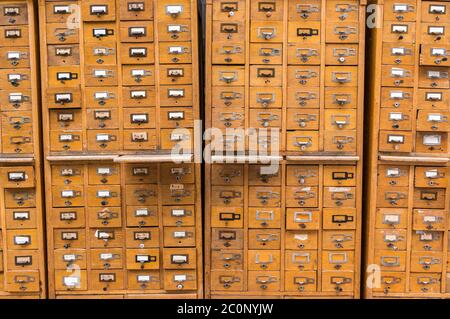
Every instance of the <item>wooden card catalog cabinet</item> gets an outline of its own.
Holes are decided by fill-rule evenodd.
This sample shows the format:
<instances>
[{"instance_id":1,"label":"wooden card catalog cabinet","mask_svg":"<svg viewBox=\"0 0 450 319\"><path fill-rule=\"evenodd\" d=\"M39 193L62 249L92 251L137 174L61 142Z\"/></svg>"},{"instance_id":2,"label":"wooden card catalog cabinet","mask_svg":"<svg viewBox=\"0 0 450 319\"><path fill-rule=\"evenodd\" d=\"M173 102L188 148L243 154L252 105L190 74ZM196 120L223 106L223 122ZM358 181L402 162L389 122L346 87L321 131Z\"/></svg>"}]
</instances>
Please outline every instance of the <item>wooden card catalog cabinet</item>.
<instances>
[{"instance_id":1,"label":"wooden card catalog cabinet","mask_svg":"<svg viewBox=\"0 0 450 319\"><path fill-rule=\"evenodd\" d=\"M218 163L207 165L206 205L205 254L205 296L212 298L262 298L312 298L317 297L340 298L359 298L360 259L361 203L360 172L358 166L351 164L308 164L292 161L282 161L275 164Z\"/></svg>"},{"instance_id":2,"label":"wooden card catalog cabinet","mask_svg":"<svg viewBox=\"0 0 450 319\"><path fill-rule=\"evenodd\" d=\"M448 116L450 111L449 93L448 34L450 2L446 1L415 0L411 1L386 1L378 1L377 9L381 14L376 28L370 30L371 44L369 114L372 121L369 138L369 154L366 167L369 173L366 182L368 193L366 210L368 230L366 234L367 265L366 276L374 279L373 284L365 286L365 295L369 298L398 298L449 297L450 287L448 263L448 235L449 193L448 182L449 168Z\"/></svg>"},{"instance_id":3,"label":"wooden card catalog cabinet","mask_svg":"<svg viewBox=\"0 0 450 319\"><path fill-rule=\"evenodd\" d=\"M102 295L106 298L118 297L123 298L170 298L174 296L185 298L201 298L203 289L202 260L200 166L190 163L176 164L171 162L161 163L119 163L103 161L76 161L52 162L51 167L48 204L48 240L50 297L55 298L72 298L76 296Z\"/></svg>"},{"instance_id":4,"label":"wooden card catalog cabinet","mask_svg":"<svg viewBox=\"0 0 450 319\"><path fill-rule=\"evenodd\" d=\"M158 1L154 0L132 1L72 1L60 2L40 0L41 36L41 52L43 63L43 92L46 154L58 155L144 153L167 153L177 146L189 152L193 151L193 135L194 121L199 119L199 94L197 15L197 1Z\"/></svg>"},{"instance_id":5,"label":"wooden card catalog cabinet","mask_svg":"<svg viewBox=\"0 0 450 319\"><path fill-rule=\"evenodd\" d=\"M271 1L231 1L209 0L206 6L206 127L222 130L222 139L214 144L216 153L224 151L242 154L250 152L269 153L275 151L291 155L302 154L355 155L360 153L358 145L362 144L363 101L364 85L365 1L351 0L341 2L316 0L308 1L283 0Z\"/></svg>"}]
</instances>

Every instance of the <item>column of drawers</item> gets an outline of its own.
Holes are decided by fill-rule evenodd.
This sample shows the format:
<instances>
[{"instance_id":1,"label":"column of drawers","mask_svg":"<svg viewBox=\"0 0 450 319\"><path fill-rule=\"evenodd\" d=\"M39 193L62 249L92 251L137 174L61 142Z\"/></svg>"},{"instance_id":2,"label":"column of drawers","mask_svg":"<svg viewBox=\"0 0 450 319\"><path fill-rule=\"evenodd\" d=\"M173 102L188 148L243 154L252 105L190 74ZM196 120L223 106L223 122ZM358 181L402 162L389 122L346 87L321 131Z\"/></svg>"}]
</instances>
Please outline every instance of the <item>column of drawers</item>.
<instances>
[{"instance_id":1,"label":"column of drawers","mask_svg":"<svg viewBox=\"0 0 450 319\"><path fill-rule=\"evenodd\" d=\"M207 191L209 200L210 230L206 232L208 247L206 253L206 267L211 270L206 277L207 296L215 298L237 296L252 297L269 296L275 298L296 298L316 296L341 297L353 297L357 295L359 280L358 245L360 216L357 209L356 166L329 164L318 165L284 161L279 165L268 166L261 164L212 164L206 174L212 181Z\"/></svg>"},{"instance_id":2,"label":"column of drawers","mask_svg":"<svg viewBox=\"0 0 450 319\"><path fill-rule=\"evenodd\" d=\"M156 296L161 298L170 293L182 293L187 297L198 297L201 290L201 264L202 250L196 246L202 233L197 228L200 222L199 205L200 197L198 183L199 167L191 164L158 163L133 163L91 162L72 162L51 165L52 197L49 212L49 248L50 290L58 298L81 296L96 294L121 297Z\"/></svg>"},{"instance_id":3,"label":"column of drawers","mask_svg":"<svg viewBox=\"0 0 450 319\"><path fill-rule=\"evenodd\" d=\"M46 298L46 280L45 267L42 188L40 150L38 83L37 78L37 55L35 9L33 1L0 1L0 167L0 298Z\"/></svg>"},{"instance_id":4,"label":"column of drawers","mask_svg":"<svg viewBox=\"0 0 450 319\"><path fill-rule=\"evenodd\" d=\"M199 88L198 61L197 2L190 0L154 0L132 1L106 0L72 1L42 1L40 5L40 15L45 27L42 31L43 78L48 80L43 87L47 189L52 195L47 200L49 242L49 283L51 297L66 298L99 294L120 297L167 298L174 294L189 298L200 298L202 293L201 236L201 169L192 162L194 123L200 117L198 95ZM172 163L172 149L183 152L185 164Z\"/></svg>"},{"instance_id":5,"label":"column of drawers","mask_svg":"<svg viewBox=\"0 0 450 319\"><path fill-rule=\"evenodd\" d=\"M378 4L379 21L370 34L372 38L372 69L370 80L370 116L374 120L370 132L367 184L368 193L367 197L366 274L365 294L367 298L418 297L447 297L449 292L448 269L448 249L449 184L448 116L450 109L449 98L448 28L450 7L448 1L383 1Z\"/></svg>"}]
</instances>

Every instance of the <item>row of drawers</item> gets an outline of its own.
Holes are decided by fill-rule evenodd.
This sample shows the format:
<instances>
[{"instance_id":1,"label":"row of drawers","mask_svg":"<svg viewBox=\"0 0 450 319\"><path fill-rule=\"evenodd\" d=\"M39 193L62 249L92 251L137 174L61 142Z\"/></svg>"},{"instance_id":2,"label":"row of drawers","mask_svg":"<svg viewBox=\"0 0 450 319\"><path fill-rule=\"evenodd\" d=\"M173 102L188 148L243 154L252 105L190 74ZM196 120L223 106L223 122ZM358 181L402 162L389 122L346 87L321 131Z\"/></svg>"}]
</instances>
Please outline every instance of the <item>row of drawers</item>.
<instances>
[{"instance_id":1,"label":"row of drawers","mask_svg":"<svg viewBox=\"0 0 450 319\"><path fill-rule=\"evenodd\" d=\"M114 21L118 19L122 21L149 20L156 18L160 21L171 22L190 18L195 7L191 7L191 0L167 1L156 6L153 0L134 1L122 1L118 3L114 0L97 0L79 1L73 0L59 1L45 0L45 11L47 22L63 22L78 10L82 21L87 21L91 22L100 21Z\"/></svg>"}]
</instances>

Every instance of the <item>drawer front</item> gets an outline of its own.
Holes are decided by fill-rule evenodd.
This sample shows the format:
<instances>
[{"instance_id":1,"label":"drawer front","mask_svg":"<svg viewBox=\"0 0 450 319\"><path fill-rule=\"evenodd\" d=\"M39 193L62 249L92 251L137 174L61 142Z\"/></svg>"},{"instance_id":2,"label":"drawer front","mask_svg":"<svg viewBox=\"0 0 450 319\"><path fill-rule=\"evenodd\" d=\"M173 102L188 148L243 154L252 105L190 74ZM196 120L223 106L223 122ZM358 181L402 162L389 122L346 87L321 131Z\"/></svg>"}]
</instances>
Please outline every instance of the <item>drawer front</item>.
<instances>
[{"instance_id":1,"label":"drawer front","mask_svg":"<svg viewBox=\"0 0 450 319\"><path fill-rule=\"evenodd\" d=\"M285 269L292 271L296 270L297 271L308 271L317 270L317 266L318 260L317 255L317 251L310 251L304 250L300 251L292 250L287 250L285 253Z\"/></svg>"},{"instance_id":2,"label":"drawer front","mask_svg":"<svg viewBox=\"0 0 450 319\"><path fill-rule=\"evenodd\" d=\"M123 246L124 237L122 229L118 228L100 228L98 229L90 229L89 238L90 236L90 248L119 248Z\"/></svg>"},{"instance_id":3,"label":"drawer front","mask_svg":"<svg viewBox=\"0 0 450 319\"><path fill-rule=\"evenodd\" d=\"M120 207L89 207L87 211L89 216L89 223L90 227L121 227L122 224L121 211Z\"/></svg>"},{"instance_id":4,"label":"drawer front","mask_svg":"<svg viewBox=\"0 0 450 319\"><path fill-rule=\"evenodd\" d=\"M54 237L54 249L82 249L86 248L86 233L84 229L55 229L53 237Z\"/></svg>"},{"instance_id":5,"label":"drawer front","mask_svg":"<svg viewBox=\"0 0 450 319\"><path fill-rule=\"evenodd\" d=\"M140 270L141 271L128 271L127 277L128 279L128 289L132 290L145 291L150 290L161 289L161 276L159 271L155 270L144 271Z\"/></svg>"},{"instance_id":6,"label":"drawer front","mask_svg":"<svg viewBox=\"0 0 450 319\"><path fill-rule=\"evenodd\" d=\"M124 278L123 271L117 270L92 270L89 275L89 288L90 290L106 292L109 291L120 290L124 289Z\"/></svg>"},{"instance_id":7,"label":"drawer front","mask_svg":"<svg viewBox=\"0 0 450 319\"><path fill-rule=\"evenodd\" d=\"M293 230L310 230L319 229L320 217L320 210L314 210L296 209L288 208L286 214L286 229Z\"/></svg>"},{"instance_id":8,"label":"drawer front","mask_svg":"<svg viewBox=\"0 0 450 319\"><path fill-rule=\"evenodd\" d=\"M293 42L305 44L320 44L321 34L322 30L321 29L321 22L317 21L290 21L288 24L288 42Z\"/></svg>"},{"instance_id":9,"label":"drawer front","mask_svg":"<svg viewBox=\"0 0 450 319\"><path fill-rule=\"evenodd\" d=\"M159 222L158 217L158 210L156 206L127 206L126 211L126 218L128 227L149 227L158 226Z\"/></svg>"},{"instance_id":10,"label":"drawer front","mask_svg":"<svg viewBox=\"0 0 450 319\"><path fill-rule=\"evenodd\" d=\"M319 166L299 165L288 165L287 168L286 178L288 186L314 186L319 184Z\"/></svg>"},{"instance_id":11,"label":"drawer front","mask_svg":"<svg viewBox=\"0 0 450 319\"><path fill-rule=\"evenodd\" d=\"M160 268L160 262L159 258L160 254L160 249L127 249L126 256L126 266L128 270L156 270Z\"/></svg>"},{"instance_id":12,"label":"drawer front","mask_svg":"<svg viewBox=\"0 0 450 319\"><path fill-rule=\"evenodd\" d=\"M28 23L28 8L26 3L15 3L9 4L8 3L0 5L0 11L2 14L0 17L0 25L22 25Z\"/></svg>"},{"instance_id":13,"label":"drawer front","mask_svg":"<svg viewBox=\"0 0 450 319\"><path fill-rule=\"evenodd\" d=\"M224 249L228 250L237 249L243 249L243 229L236 229L216 228L212 228L211 241L211 249Z\"/></svg>"},{"instance_id":14,"label":"drawer front","mask_svg":"<svg viewBox=\"0 0 450 319\"><path fill-rule=\"evenodd\" d=\"M342 271L354 271L354 251L323 251L322 254L322 266L325 271L333 271L337 270Z\"/></svg>"},{"instance_id":15,"label":"drawer front","mask_svg":"<svg viewBox=\"0 0 450 319\"><path fill-rule=\"evenodd\" d=\"M257 42L266 43L275 43L283 41L283 33L284 35L283 25L281 21L257 21L253 20L251 23L250 38L251 42L259 43Z\"/></svg>"},{"instance_id":16,"label":"drawer front","mask_svg":"<svg viewBox=\"0 0 450 319\"><path fill-rule=\"evenodd\" d=\"M286 188L286 207L318 207L318 187L314 186L296 187L290 186Z\"/></svg>"},{"instance_id":17,"label":"drawer front","mask_svg":"<svg viewBox=\"0 0 450 319\"><path fill-rule=\"evenodd\" d=\"M310 45L305 44L305 45L294 43L288 43L288 64L298 64L303 65L301 64L314 65L319 65L321 61L320 45L316 44L308 44Z\"/></svg>"},{"instance_id":18,"label":"drawer front","mask_svg":"<svg viewBox=\"0 0 450 319\"><path fill-rule=\"evenodd\" d=\"M281 242L280 233L280 229L269 229L265 230L255 229L249 229L249 241L248 245L249 249L280 249Z\"/></svg>"},{"instance_id":19,"label":"drawer front","mask_svg":"<svg viewBox=\"0 0 450 319\"><path fill-rule=\"evenodd\" d=\"M229 250L227 251L212 251L211 260L211 268L214 272L214 270L243 270L243 250Z\"/></svg>"},{"instance_id":20,"label":"drawer front","mask_svg":"<svg viewBox=\"0 0 450 319\"><path fill-rule=\"evenodd\" d=\"M401 229L407 228L407 209L403 208L378 208L376 214L377 214L376 219L376 228L382 228Z\"/></svg>"},{"instance_id":21,"label":"drawer front","mask_svg":"<svg viewBox=\"0 0 450 319\"><path fill-rule=\"evenodd\" d=\"M143 205L157 205L158 193L158 189L157 185L151 184L146 184L142 185L128 185L126 189L126 196L125 194L126 201L126 205L136 206Z\"/></svg>"},{"instance_id":22,"label":"drawer front","mask_svg":"<svg viewBox=\"0 0 450 319\"><path fill-rule=\"evenodd\" d=\"M287 109L287 129L292 130L319 130L319 110L315 109Z\"/></svg>"},{"instance_id":23,"label":"drawer front","mask_svg":"<svg viewBox=\"0 0 450 319\"><path fill-rule=\"evenodd\" d=\"M89 0L82 3L81 11L84 21L110 21L115 20L116 16L115 4L113 0Z\"/></svg>"},{"instance_id":24,"label":"drawer front","mask_svg":"<svg viewBox=\"0 0 450 319\"><path fill-rule=\"evenodd\" d=\"M121 139L119 134L119 130L88 130L87 134L88 142L88 150L91 151L107 152L110 151L118 151L120 148Z\"/></svg>"},{"instance_id":25,"label":"drawer front","mask_svg":"<svg viewBox=\"0 0 450 319\"><path fill-rule=\"evenodd\" d=\"M54 251L54 261L56 270L68 270L76 264L82 269L87 269L87 257L86 250L82 249L58 249Z\"/></svg>"},{"instance_id":26,"label":"drawer front","mask_svg":"<svg viewBox=\"0 0 450 319\"><path fill-rule=\"evenodd\" d=\"M105 65L113 65L117 64L117 51L115 43L100 43L102 44L94 43L89 43L85 45L85 64L90 65L98 65L96 66Z\"/></svg>"},{"instance_id":27,"label":"drawer front","mask_svg":"<svg viewBox=\"0 0 450 319\"><path fill-rule=\"evenodd\" d=\"M4 202L5 208L27 208L36 207L36 196L35 189L29 188L22 189L4 189Z\"/></svg>"},{"instance_id":28,"label":"drawer front","mask_svg":"<svg viewBox=\"0 0 450 319\"><path fill-rule=\"evenodd\" d=\"M7 47L2 47L0 50L0 68L30 68L30 52L28 47L17 47L13 48Z\"/></svg>"},{"instance_id":29,"label":"drawer front","mask_svg":"<svg viewBox=\"0 0 450 319\"><path fill-rule=\"evenodd\" d=\"M86 291L88 282L87 275L87 270L81 270L75 273L71 270L57 270L55 273L55 291Z\"/></svg>"},{"instance_id":30,"label":"drawer front","mask_svg":"<svg viewBox=\"0 0 450 319\"><path fill-rule=\"evenodd\" d=\"M276 291L280 291L281 287L280 286L280 271L248 271L248 290L251 291L257 292Z\"/></svg>"},{"instance_id":31,"label":"drawer front","mask_svg":"<svg viewBox=\"0 0 450 319\"><path fill-rule=\"evenodd\" d=\"M345 21L333 21L333 23L327 24L326 31L326 41L332 43L358 43L359 39L359 25L357 22Z\"/></svg>"},{"instance_id":32,"label":"drawer front","mask_svg":"<svg viewBox=\"0 0 450 319\"><path fill-rule=\"evenodd\" d=\"M211 272L211 289L214 291L229 291L238 292L243 290L243 285L244 275L242 271L221 271L217 270Z\"/></svg>"},{"instance_id":33,"label":"drawer front","mask_svg":"<svg viewBox=\"0 0 450 319\"><path fill-rule=\"evenodd\" d=\"M29 45L29 26L0 26L0 42L6 46L12 47L25 46Z\"/></svg>"},{"instance_id":34,"label":"drawer front","mask_svg":"<svg viewBox=\"0 0 450 319\"><path fill-rule=\"evenodd\" d=\"M280 270L280 252L275 250L249 250L248 255L248 270L253 271L260 271L262 270L267 271Z\"/></svg>"},{"instance_id":35,"label":"drawer front","mask_svg":"<svg viewBox=\"0 0 450 319\"><path fill-rule=\"evenodd\" d=\"M41 288L40 280L39 271L25 271L19 270L21 271L9 271L5 273L5 291L13 293L34 292L39 292Z\"/></svg>"},{"instance_id":36,"label":"drawer front","mask_svg":"<svg viewBox=\"0 0 450 319\"><path fill-rule=\"evenodd\" d=\"M351 250L355 249L356 245L356 234L354 231L342 230L324 230L323 233L323 249L330 250Z\"/></svg>"},{"instance_id":37,"label":"drawer front","mask_svg":"<svg viewBox=\"0 0 450 319\"><path fill-rule=\"evenodd\" d=\"M123 103L123 107L139 107L156 106L156 100L155 89L150 86L133 86L131 87L125 87L122 89Z\"/></svg>"},{"instance_id":38,"label":"drawer front","mask_svg":"<svg viewBox=\"0 0 450 319\"><path fill-rule=\"evenodd\" d=\"M313 292L317 291L317 276L316 271L285 271L285 290L288 292L294 292L298 293L309 292Z\"/></svg>"},{"instance_id":39,"label":"drawer front","mask_svg":"<svg viewBox=\"0 0 450 319\"><path fill-rule=\"evenodd\" d=\"M225 164L214 164L211 173L211 185L225 185L236 186L243 185L244 181L244 169L243 165Z\"/></svg>"},{"instance_id":40,"label":"drawer front","mask_svg":"<svg viewBox=\"0 0 450 319\"><path fill-rule=\"evenodd\" d=\"M163 214L163 226L195 226L195 215L194 206L164 206L162 214Z\"/></svg>"},{"instance_id":41,"label":"drawer front","mask_svg":"<svg viewBox=\"0 0 450 319\"><path fill-rule=\"evenodd\" d=\"M124 167L125 173L125 184L129 185L130 184L156 184L158 179L157 174L157 166L150 164L129 164Z\"/></svg>"},{"instance_id":42,"label":"drawer front","mask_svg":"<svg viewBox=\"0 0 450 319\"><path fill-rule=\"evenodd\" d=\"M196 257L196 248L182 248L184 249L176 248L164 248L163 255L163 263L164 269L195 269L197 260Z\"/></svg>"},{"instance_id":43,"label":"drawer front","mask_svg":"<svg viewBox=\"0 0 450 319\"><path fill-rule=\"evenodd\" d=\"M95 43L99 44L107 42L111 43L112 42L116 41L117 37L117 29L115 23L109 22L97 22L84 25L84 36L85 42L90 43Z\"/></svg>"},{"instance_id":44,"label":"drawer front","mask_svg":"<svg viewBox=\"0 0 450 319\"><path fill-rule=\"evenodd\" d=\"M164 227L164 243L165 247L190 247L195 246L195 227L180 227Z\"/></svg>"},{"instance_id":45,"label":"drawer front","mask_svg":"<svg viewBox=\"0 0 450 319\"><path fill-rule=\"evenodd\" d=\"M407 234L406 230L381 229L376 231L375 238L374 237L375 243L375 248L382 250L384 249L389 250L402 250L402 251L407 249Z\"/></svg>"},{"instance_id":46,"label":"drawer front","mask_svg":"<svg viewBox=\"0 0 450 319\"><path fill-rule=\"evenodd\" d=\"M5 210L6 214L6 229L32 229L37 227L37 213L35 208L31 208L29 209L9 209Z\"/></svg>"},{"instance_id":47,"label":"drawer front","mask_svg":"<svg viewBox=\"0 0 450 319\"><path fill-rule=\"evenodd\" d=\"M196 270L184 270L164 270L164 289L168 291L188 291L197 289L197 274Z\"/></svg>"},{"instance_id":48,"label":"drawer front","mask_svg":"<svg viewBox=\"0 0 450 319\"><path fill-rule=\"evenodd\" d=\"M49 217L52 224L56 228L80 228L85 227L86 223L85 212L85 208L53 208L50 213Z\"/></svg>"}]
</instances>

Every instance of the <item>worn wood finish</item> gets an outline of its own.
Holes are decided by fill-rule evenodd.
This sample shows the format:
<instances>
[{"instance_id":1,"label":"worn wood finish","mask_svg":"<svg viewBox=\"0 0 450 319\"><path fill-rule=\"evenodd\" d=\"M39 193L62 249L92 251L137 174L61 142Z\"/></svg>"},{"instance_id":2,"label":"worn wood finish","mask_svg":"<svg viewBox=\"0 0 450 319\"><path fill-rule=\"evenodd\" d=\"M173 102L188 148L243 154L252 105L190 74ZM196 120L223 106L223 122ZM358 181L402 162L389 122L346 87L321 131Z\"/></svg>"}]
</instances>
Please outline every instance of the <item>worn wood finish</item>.
<instances>
[{"instance_id":1,"label":"worn wood finish","mask_svg":"<svg viewBox=\"0 0 450 319\"><path fill-rule=\"evenodd\" d=\"M365 279L364 294L366 298L449 298L448 263L448 219L450 191L447 184L440 179L448 180L449 171L448 130L439 119L444 118L450 109L450 105L446 97L449 83L448 77L435 80L425 79L423 75L428 71L448 72L448 66L440 61L439 55L430 56L432 49L438 47L439 38L446 38L445 34L441 36L432 32L433 27L439 28L448 19L449 1L418 1L399 2L378 1L378 27L370 30L370 64L371 68L368 87L368 121L367 139L369 143L365 179L367 191L366 206L366 219L365 276L380 282L379 286L368 286ZM424 145L432 136L439 136L441 142L434 145ZM439 14L439 10L444 7L447 13ZM437 222L447 220L445 226ZM398 139L405 138L403 146ZM404 13L402 4L409 9ZM431 11L429 6L436 6ZM400 30L401 34L392 31ZM383 74L392 79L384 78Z\"/></svg>"},{"instance_id":2,"label":"worn wood finish","mask_svg":"<svg viewBox=\"0 0 450 319\"><path fill-rule=\"evenodd\" d=\"M276 152L283 155L309 155L354 156L358 154L363 134L362 125L364 93L365 1L350 1L336 10L338 3L322 1L303 2L289 1L260 2L211 0L206 2L206 128L219 128L223 134L223 149L240 154L251 152ZM242 133L225 129L257 130L233 140L229 135ZM257 134L266 128L275 130L267 132L267 136Z\"/></svg>"}]
</instances>

